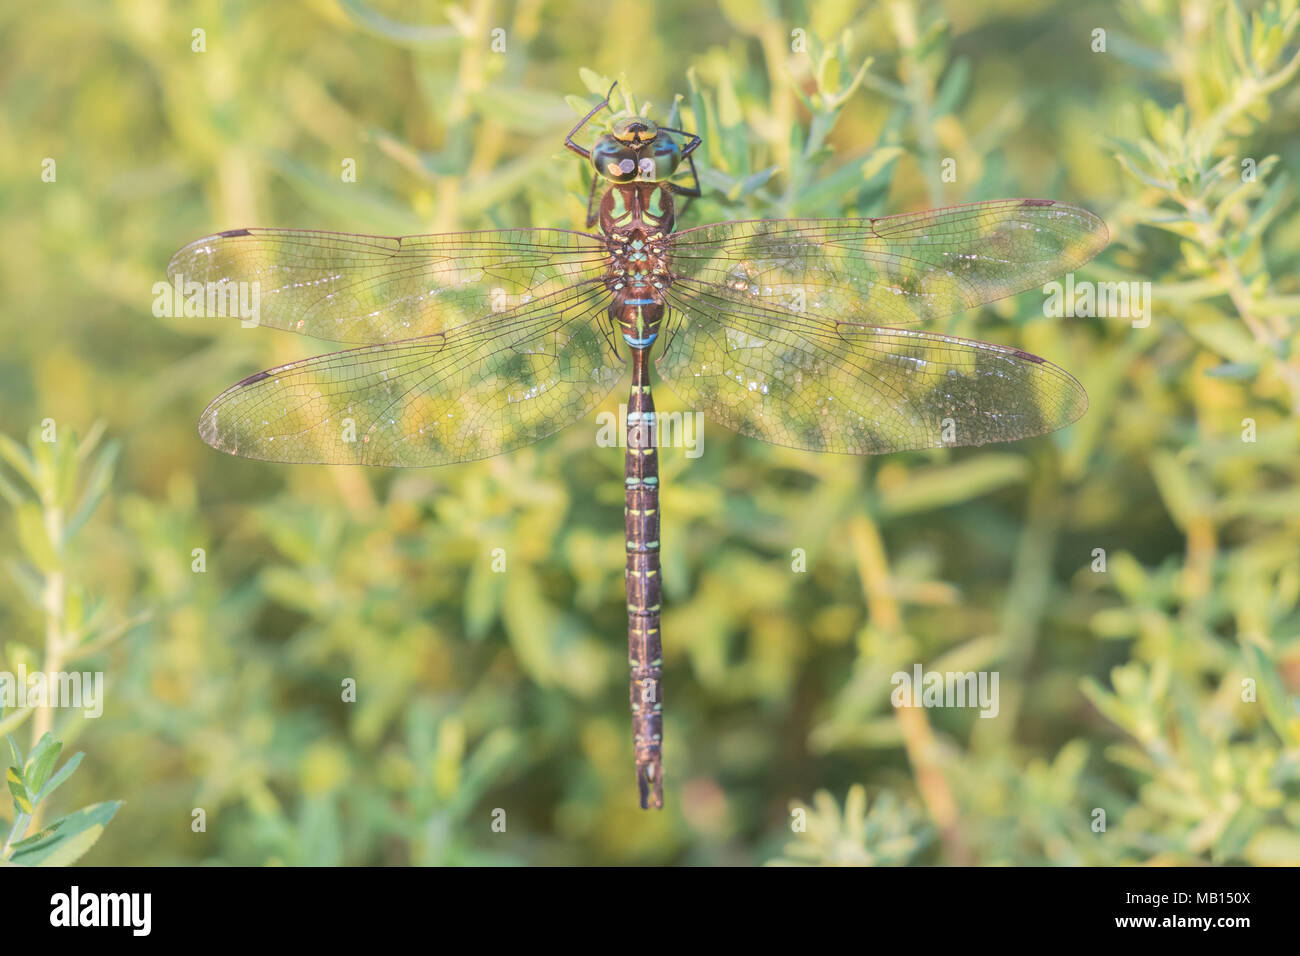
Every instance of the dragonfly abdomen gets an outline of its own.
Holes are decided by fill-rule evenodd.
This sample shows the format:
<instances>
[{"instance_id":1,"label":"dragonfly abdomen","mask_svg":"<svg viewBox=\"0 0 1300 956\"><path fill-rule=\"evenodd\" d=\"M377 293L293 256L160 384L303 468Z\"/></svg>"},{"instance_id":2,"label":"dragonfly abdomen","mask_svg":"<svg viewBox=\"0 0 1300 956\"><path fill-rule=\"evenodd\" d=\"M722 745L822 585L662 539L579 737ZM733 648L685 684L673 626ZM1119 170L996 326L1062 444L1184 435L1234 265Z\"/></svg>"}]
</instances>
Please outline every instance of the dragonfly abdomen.
<instances>
[{"instance_id":1,"label":"dragonfly abdomen","mask_svg":"<svg viewBox=\"0 0 1300 956\"><path fill-rule=\"evenodd\" d=\"M661 758L662 730L662 640L660 630L661 590L659 550L660 523L655 411L648 378L648 349L638 348L633 351L633 381L627 405L625 529L627 550L626 587L629 630L630 698L633 720L636 767L642 808L662 808L662 769Z\"/></svg>"},{"instance_id":2,"label":"dragonfly abdomen","mask_svg":"<svg viewBox=\"0 0 1300 956\"><path fill-rule=\"evenodd\" d=\"M635 291L626 297L616 298L609 311L612 319L619 329L626 343L635 350L648 349L657 338L663 315L663 304L648 294L638 295Z\"/></svg>"}]
</instances>

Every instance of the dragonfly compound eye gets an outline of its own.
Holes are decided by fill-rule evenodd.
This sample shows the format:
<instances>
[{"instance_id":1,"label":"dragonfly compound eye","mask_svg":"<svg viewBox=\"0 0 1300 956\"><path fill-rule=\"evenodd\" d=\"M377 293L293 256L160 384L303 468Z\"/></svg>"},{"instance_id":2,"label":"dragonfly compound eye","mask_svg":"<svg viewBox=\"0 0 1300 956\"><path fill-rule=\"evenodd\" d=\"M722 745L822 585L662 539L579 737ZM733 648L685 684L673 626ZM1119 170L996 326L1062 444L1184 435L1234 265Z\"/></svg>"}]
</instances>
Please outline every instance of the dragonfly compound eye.
<instances>
[{"instance_id":1,"label":"dragonfly compound eye","mask_svg":"<svg viewBox=\"0 0 1300 956\"><path fill-rule=\"evenodd\" d=\"M642 178L654 181L662 181L668 179L675 173L683 158L681 146L666 134L660 134L658 138L653 145L648 156L644 157L640 160L643 171L648 161L652 167L652 172Z\"/></svg>"},{"instance_id":2,"label":"dragonfly compound eye","mask_svg":"<svg viewBox=\"0 0 1300 956\"><path fill-rule=\"evenodd\" d=\"M602 177L613 182L622 183L630 182L637 178L638 158L635 149L620 142L612 136L602 136L591 150L591 161L597 173Z\"/></svg>"}]
</instances>

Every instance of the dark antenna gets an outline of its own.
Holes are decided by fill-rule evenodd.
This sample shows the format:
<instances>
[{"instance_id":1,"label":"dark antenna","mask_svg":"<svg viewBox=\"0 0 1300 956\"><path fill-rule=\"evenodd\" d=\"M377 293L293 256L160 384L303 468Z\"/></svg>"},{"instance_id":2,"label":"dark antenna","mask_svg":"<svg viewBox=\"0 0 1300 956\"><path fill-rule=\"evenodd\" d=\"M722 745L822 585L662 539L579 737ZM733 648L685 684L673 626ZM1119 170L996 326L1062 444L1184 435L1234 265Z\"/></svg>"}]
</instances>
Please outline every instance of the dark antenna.
<instances>
[{"instance_id":1,"label":"dark antenna","mask_svg":"<svg viewBox=\"0 0 1300 956\"><path fill-rule=\"evenodd\" d=\"M565 140L565 146L585 159L590 159L590 151L574 142L573 137L603 108L608 107L610 103L610 98L617 86L617 81L615 81L603 101L591 109L571 130Z\"/></svg>"}]
</instances>

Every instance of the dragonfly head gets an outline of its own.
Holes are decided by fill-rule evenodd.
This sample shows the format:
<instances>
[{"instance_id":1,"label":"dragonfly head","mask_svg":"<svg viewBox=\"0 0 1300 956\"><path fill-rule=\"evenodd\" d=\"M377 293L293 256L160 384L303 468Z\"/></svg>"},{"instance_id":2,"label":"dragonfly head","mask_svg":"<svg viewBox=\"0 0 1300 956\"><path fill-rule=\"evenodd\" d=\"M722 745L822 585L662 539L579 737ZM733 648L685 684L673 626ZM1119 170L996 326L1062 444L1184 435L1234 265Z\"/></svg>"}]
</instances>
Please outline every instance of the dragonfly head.
<instances>
[{"instance_id":1,"label":"dragonfly head","mask_svg":"<svg viewBox=\"0 0 1300 956\"><path fill-rule=\"evenodd\" d=\"M648 119L634 116L619 119L613 124L611 132L612 136L621 143L628 145L639 147L653 142L659 133L658 127Z\"/></svg>"},{"instance_id":2,"label":"dragonfly head","mask_svg":"<svg viewBox=\"0 0 1300 956\"><path fill-rule=\"evenodd\" d=\"M615 122L610 133L599 137L591 151L591 161L597 174L611 182L622 183L637 181L656 182L668 179L676 170L682 159L682 147L667 133L661 130L650 120L639 117L625 117Z\"/></svg>"}]
</instances>

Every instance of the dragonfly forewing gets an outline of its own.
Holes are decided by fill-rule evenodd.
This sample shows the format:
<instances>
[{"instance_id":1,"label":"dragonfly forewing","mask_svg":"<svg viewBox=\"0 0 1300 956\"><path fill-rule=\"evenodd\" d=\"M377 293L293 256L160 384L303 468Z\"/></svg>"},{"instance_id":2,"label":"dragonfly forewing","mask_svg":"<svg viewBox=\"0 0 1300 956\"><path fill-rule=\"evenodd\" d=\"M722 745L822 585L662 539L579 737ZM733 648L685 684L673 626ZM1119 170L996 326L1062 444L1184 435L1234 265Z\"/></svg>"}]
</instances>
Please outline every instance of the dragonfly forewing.
<instances>
[{"instance_id":1,"label":"dragonfly forewing","mask_svg":"<svg viewBox=\"0 0 1300 956\"><path fill-rule=\"evenodd\" d=\"M404 466L438 465L484 458L535 442L579 420L608 394L624 372L624 364L599 321L610 297L602 282L591 281L526 305L429 336L337 352L293 363L249 377L218 396L203 413L198 430L211 446L242 457L283 462Z\"/></svg>"},{"instance_id":2,"label":"dragonfly forewing","mask_svg":"<svg viewBox=\"0 0 1300 956\"><path fill-rule=\"evenodd\" d=\"M500 313L602 274L607 253L599 236L556 229L513 229L402 237L365 236L317 231L255 228L231 230L191 242L175 254L168 265L169 279L221 291L243 283L257 286L255 323L336 342L366 344L394 341L444 332L492 313Z\"/></svg>"},{"instance_id":3,"label":"dragonfly forewing","mask_svg":"<svg viewBox=\"0 0 1300 956\"><path fill-rule=\"evenodd\" d=\"M992 201L873 219L770 220L727 222L686 230L669 241L674 272L686 279L777 302L794 311L877 326L906 326L945 316L1039 286L1089 261L1108 243L1105 222L1087 210L1050 200L1023 199Z\"/></svg>"}]
</instances>

